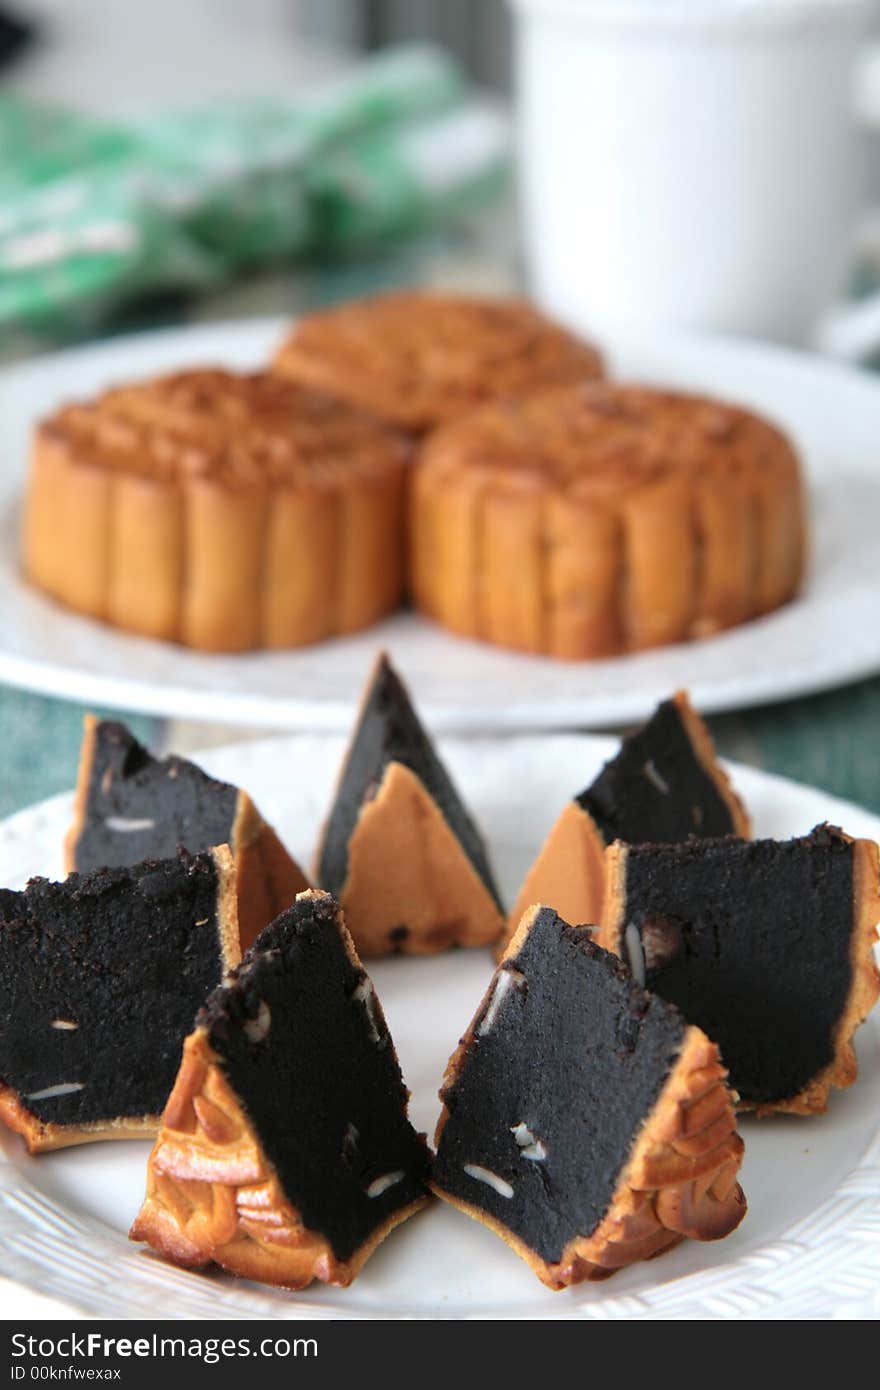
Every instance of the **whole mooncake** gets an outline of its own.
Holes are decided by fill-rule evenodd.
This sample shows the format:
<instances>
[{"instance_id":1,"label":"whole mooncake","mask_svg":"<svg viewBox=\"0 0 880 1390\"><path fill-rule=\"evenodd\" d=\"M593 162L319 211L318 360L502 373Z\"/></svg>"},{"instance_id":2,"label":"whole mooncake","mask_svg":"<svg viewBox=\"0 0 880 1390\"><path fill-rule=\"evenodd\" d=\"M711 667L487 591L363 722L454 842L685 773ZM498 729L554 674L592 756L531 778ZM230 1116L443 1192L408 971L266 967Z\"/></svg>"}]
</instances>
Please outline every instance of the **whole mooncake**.
<instances>
[{"instance_id":1,"label":"whole mooncake","mask_svg":"<svg viewBox=\"0 0 880 1390\"><path fill-rule=\"evenodd\" d=\"M423 450L413 484L411 510L411 586L417 607L458 634L515 649L571 659L593 658L703 637L770 612L794 596L802 578L805 556L804 496L797 453L782 431L752 412L704 398L638 386L587 381L488 405L434 433Z\"/></svg>"},{"instance_id":2,"label":"whole mooncake","mask_svg":"<svg viewBox=\"0 0 880 1390\"><path fill-rule=\"evenodd\" d=\"M425 290L410 290L368 297L317 311L302 317L277 352L273 365L280 373L354 403L413 433L422 434L487 401L565 382L585 381L604 374L600 352L542 314L536 307L521 299L479 297Z\"/></svg>"},{"instance_id":3,"label":"whole mooncake","mask_svg":"<svg viewBox=\"0 0 880 1390\"><path fill-rule=\"evenodd\" d=\"M93 400L64 406L36 426L24 516L23 565L27 579L67 607L131 632L208 651L296 647L367 627L395 607L401 599L404 561L403 496L409 448L402 438L357 408L268 372L240 373L206 367L109 389Z\"/></svg>"}]
</instances>

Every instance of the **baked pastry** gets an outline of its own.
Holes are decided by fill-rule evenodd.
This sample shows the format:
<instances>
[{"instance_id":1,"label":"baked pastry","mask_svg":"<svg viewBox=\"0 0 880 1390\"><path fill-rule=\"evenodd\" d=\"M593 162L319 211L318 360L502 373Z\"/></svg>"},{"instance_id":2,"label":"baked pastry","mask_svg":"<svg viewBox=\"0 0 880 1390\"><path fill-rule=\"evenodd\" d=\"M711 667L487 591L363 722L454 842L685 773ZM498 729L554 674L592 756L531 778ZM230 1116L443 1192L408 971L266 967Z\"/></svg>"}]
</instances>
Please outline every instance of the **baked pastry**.
<instances>
[{"instance_id":1,"label":"baked pastry","mask_svg":"<svg viewBox=\"0 0 880 1390\"><path fill-rule=\"evenodd\" d=\"M161 761L153 758L121 722L98 720L90 715L85 718L73 822L65 840L65 869L82 872L174 856L181 845L192 854L222 844L229 845L234 859L241 949L246 950L265 925L292 903L297 894L309 886L305 876L244 790L210 777L193 763L174 755Z\"/></svg>"},{"instance_id":2,"label":"baked pastry","mask_svg":"<svg viewBox=\"0 0 880 1390\"><path fill-rule=\"evenodd\" d=\"M568 922L598 923L604 902L604 848L613 841L673 843L693 837L750 836L749 817L717 760L709 731L690 703L686 692L681 691L660 704L648 723L624 739L617 755L607 763L593 783L566 804L526 877L508 921L507 936L512 935L527 908L536 902L552 905Z\"/></svg>"},{"instance_id":3,"label":"baked pastry","mask_svg":"<svg viewBox=\"0 0 880 1390\"><path fill-rule=\"evenodd\" d=\"M805 545L804 500L798 460L792 445L778 429L752 413L707 399L644 387L595 382L566 386L482 408L440 430L425 444L412 488L411 588L419 609L453 631L507 647L574 660L703 637L773 610L796 593L803 572Z\"/></svg>"},{"instance_id":4,"label":"baked pastry","mask_svg":"<svg viewBox=\"0 0 880 1390\"><path fill-rule=\"evenodd\" d=\"M210 997L185 1045L182 1065L148 1164L146 1199L131 1231L131 1239L146 1241L171 1262L191 1268L216 1263L238 1275L290 1288L302 1288L314 1279L347 1286L383 1238L427 1202L428 1148L406 1119L407 1093L378 999L357 957L337 904L326 894L309 891L265 930L230 980Z\"/></svg>"},{"instance_id":5,"label":"baked pastry","mask_svg":"<svg viewBox=\"0 0 880 1390\"><path fill-rule=\"evenodd\" d=\"M694 840L678 846L612 845L607 852L607 892L600 941L628 961L640 982L677 1005L685 1016L716 1040L743 1104L762 1114L783 1111L805 1115L825 1110L831 1086L845 1088L856 1080L857 1066L851 1039L878 997L880 978L872 953L880 911L877 846L826 825L799 839L787 841Z\"/></svg>"},{"instance_id":6,"label":"baked pastry","mask_svg":"<svg viewBox=\"0 0 880 1390\"><path fill-rule=\"evenodd\" d=\"M373 957L391 952L432 953L454 945L481 945L495 940L503 927L503 913L482 839L418 717L407 691L385 654L381 653L367 682L359 714L316 856L314 875L319 883L339 898L358 952Z\"/></svg>"},{"instance_id":7,"label":"baked pastry","mask_svg":"<svg viewBox=\"0 0 880 1390\"><path fill-rule=\"evenodd\" d=\"M604 369L599 351L543 316L534 306L520 299L482 298L422 290L412 290L369 297L312 313L301 318L275 355L274 369L307 385L325 390L411 431L421 434L487 400L516 395L539 387L600 377Z\"/></svg>"},{"instance_id":8,"label":"baked pastry","mask_svg":"<svg viewBox=\"0 0 880 1390\"><path fill-rule=\"evenodd\" d=\"M401 438L361 411L274 374L199 369L111 389L91 401L62 407L36 427L25 508L23 562L27 579L70 608L132 632L210 651L293 647L367 627L399 603L403 575L402 496L408 449Z\"/></svg>"},{"instance_id":9,"label":"baked pastry","mask_svg":"<svg viewBox=\"0 0 880 1390\"><path fill-rule=\"evenodd\" d=\"M717 1048L698 1028L687 1025L675 1008L640 989L620 962L594 944L587 929L569 926L550 908L535 907L524 917L465 1036L449 1062L441 1093L444 1106L437 1128L432 1187L437 1194L497 1232L552 1289L605 1276L630 1263L657 1255L686 1236L706 1241L722 1237L740 1224L746 1204L736 1179L743 1149Z\"/></svg>"},{"instance_id":10,"label":"baked pastry","mask_svg":"<svg viewBox=\"0 0 880 1390\"><path fill-rule=\"evenodd\" d=\"M32 1153L103 1139L143 1138L155 1134L178 1069L182 1043L208 993L240 959L233 865L226 846L206 853L71 876L62 884L34 878L23 892L0 890L0 1119L23 1136Z\"/></svg>"}]
</instances>

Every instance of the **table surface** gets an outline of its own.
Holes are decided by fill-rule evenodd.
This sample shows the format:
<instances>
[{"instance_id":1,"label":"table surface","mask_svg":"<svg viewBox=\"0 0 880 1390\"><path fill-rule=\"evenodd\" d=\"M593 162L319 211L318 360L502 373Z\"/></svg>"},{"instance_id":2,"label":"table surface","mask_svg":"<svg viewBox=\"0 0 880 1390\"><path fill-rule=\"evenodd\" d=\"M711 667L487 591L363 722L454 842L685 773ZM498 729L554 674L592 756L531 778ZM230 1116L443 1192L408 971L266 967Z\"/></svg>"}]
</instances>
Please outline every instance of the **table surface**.
<instances>
[{"instance_id":1,"label":"table surface","mask_svg":"<svg viewBox=\"0 0 880 1390\"><path fill-rule=\"evenodd\" d=\"M404 284L423 283L475 291L504 292L518 283L509 209L502 209L491 216L416 240L359 262L262 276L193 304L169 299L117 321L109 331L126 332L181 323L296 312L353 295ZM830 693L709 718L710 727L722 755L817 786L880 812L880 676ZM0 817L74 785L84 706L0 686ZM160 720L133 713L124 715L135 733L157 751L187 752L259 733L190 722ZM28 1321L79 1316L73 1309L0 1279L7 1316ZM0 342L0 362L61 345L21 337Z\"/></svg>"},{"instance_id":2,"label":"table surface","mask_svg":"<svg viewBox=\"0 0 880 1390\"><path fill-rule=\"evenodd\" d=\"M353 261L265 274L199 301L164 300L119 319L103 331L120 333L180 323L299 312L312 307L380 289L417 283L499 293L516 287L518 275L510 209L503 206L486 215L463 217L458 224ZM713 717L708 721L721 754L814 785L880 813L880 681L879 677L824 694ZM74 784L84 706L0 687L0 815L7 814ZM187 752L259 732L125 714L135 733L157 751ZM60 345L21 337L0 344L0 359L9 360Z\"/></svg>"}]
</instances>

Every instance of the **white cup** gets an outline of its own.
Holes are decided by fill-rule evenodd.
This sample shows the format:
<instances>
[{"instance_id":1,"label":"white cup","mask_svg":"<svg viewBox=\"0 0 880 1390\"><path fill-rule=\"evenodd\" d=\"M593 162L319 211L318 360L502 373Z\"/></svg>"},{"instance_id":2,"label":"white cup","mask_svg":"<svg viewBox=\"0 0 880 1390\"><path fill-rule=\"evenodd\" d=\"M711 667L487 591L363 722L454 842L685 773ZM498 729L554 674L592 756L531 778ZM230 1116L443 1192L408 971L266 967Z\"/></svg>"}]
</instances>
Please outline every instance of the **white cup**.
<instances>
[{"instance_id":1,"label":"white cup","mask_svg":"<svg viewBox=\"0 0 880 1390\"><path fill-rule=\"evenodd\" d=\"M854 76L874 9L873 0L511 0L515 11L520 174L525 247L532 291L550 311L592 328L625 320L725 331L799 343L809 340L840 289L861 205L861 146L854 120Z\"/></svg>"}]
</instances>

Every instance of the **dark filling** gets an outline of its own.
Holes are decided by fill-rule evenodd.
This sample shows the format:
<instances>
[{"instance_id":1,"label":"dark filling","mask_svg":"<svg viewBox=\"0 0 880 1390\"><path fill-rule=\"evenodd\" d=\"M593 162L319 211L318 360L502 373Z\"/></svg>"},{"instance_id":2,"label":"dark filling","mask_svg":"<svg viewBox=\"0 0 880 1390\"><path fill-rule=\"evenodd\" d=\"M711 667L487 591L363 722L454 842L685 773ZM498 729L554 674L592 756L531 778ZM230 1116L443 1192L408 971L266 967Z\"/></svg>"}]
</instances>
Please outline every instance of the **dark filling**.
<instances>
[{"instance_id":1,"label":"dark filling","mask_svg":"<svg viewBox=\"0 0 880 1390\"><path fill-rule=\"evenodd\" d=\"M590 814L608 844L619 838L628 843L677 843L691 836L718 837L733 833L734 826L730 810L696 753L675 701L663 701L647 724L624 740L619 752L590 786L575 799Z\"/></svg>"},{"instance_id":2,"label":"dark filling","mask_svg":"<svg viewBox=\"0 0 880 1390\"><path fill-rule=\"evenodd\" d=\"M428 1162L427 1149L406 1118L407 1095L392 1042L366 974L350 962L337 927L337 905L327 897L298 901L263 932L230 985L216 991L199 1017L287 1195L309 1229L324 1234L338 1259L347 1259L389 1216L423 1194Z\"/></svg>"},{"instance_id":3,"label":"dark filling","mask_svg":"<svg viewBox=\"0 0 880 1390\"><path fill-rule=\"evenodd\" d=\"M326 827L321 853L320 880L323 886L337 894L342 891L348 872L348 846L364 802L376 795L389 763L397 761L416 774L433 798L476 871L500 908L500 901L480 834L464 807L451 780L413 708L405 688L383 654L368 694L350 747L337 794Z\"/></svg>"},{"instance_id":4,"label":"dark filling","mask_svg":"<svg viewBox=\"0 0 880 1390\"><path fill-rule=\"evenodd\" d=\"M845 1006L851 983L850 946L853 927L853 847L838 831L822 826L807 837L786 842L707 841L675 847L641 846L629 849L626 862L625 921L637 926L645 955L646 986L671 1001L718 1044L732 1084L746 1101L767 1102L793 1097L834 1058L833 1030ZM628 959L623 930L620 955Z\"/></svg>"},{"instance_id":5,"label":"dark filling","mask_svg":"<svg viewBox=\"0 0 880 1390\"><path fill-rule=\"evenodd\" d=\"M94 731L94 751L85 820L75 847L75 867L84 873L101 867L133 865L145 860L173 857L181 845L193 854L231 841L238 793L237 788L213 779L192 764L175 756L162 761L154 759L121 722L99 722ZM139 821L152 823L138 828Z\"/></svg>"},{"instance_id":6,"label":"dark filling","mask_svg":"<svg viewBox=\"0 0 880 1390\"><path fill-rule=\"evenodd\" d=\"M63 884L34 879L23 893L0 889L0 1075L41 1121L67 1125L161 1113L176 1077L183 1039L192 1029L195 1013L224 974L216 913L217 877L210 854L68 877ZM74 1084L83 1089L40 1100L33 1095L51 1087Z\"/></svg>"},{"instance_id":7,"label":"dark filling","mask_svg":"<svg viewBox=\"0 0 880 1390\"><path fill-rule=\"evenodd\" d=\"M564 924L551 908L541 909L519 955L503 964L498 978L509 972L512 981L493 1015L493 997L482 1011L459 1078L443 1096L450 1113L441 1137L433 1175L441 1188L492 1215L547 1261L555 1264L572 1238L590 1235L605 1215L637 1132L652 1109L679 1053L685 1027L677 1011L638 988L622 964L591 941L587 932ZM513 1190L508 1197L465 1170L465 1164L487 1170ZM529 1156L530 1135L542 1147Z\"/></svg>"}]
</instances>

